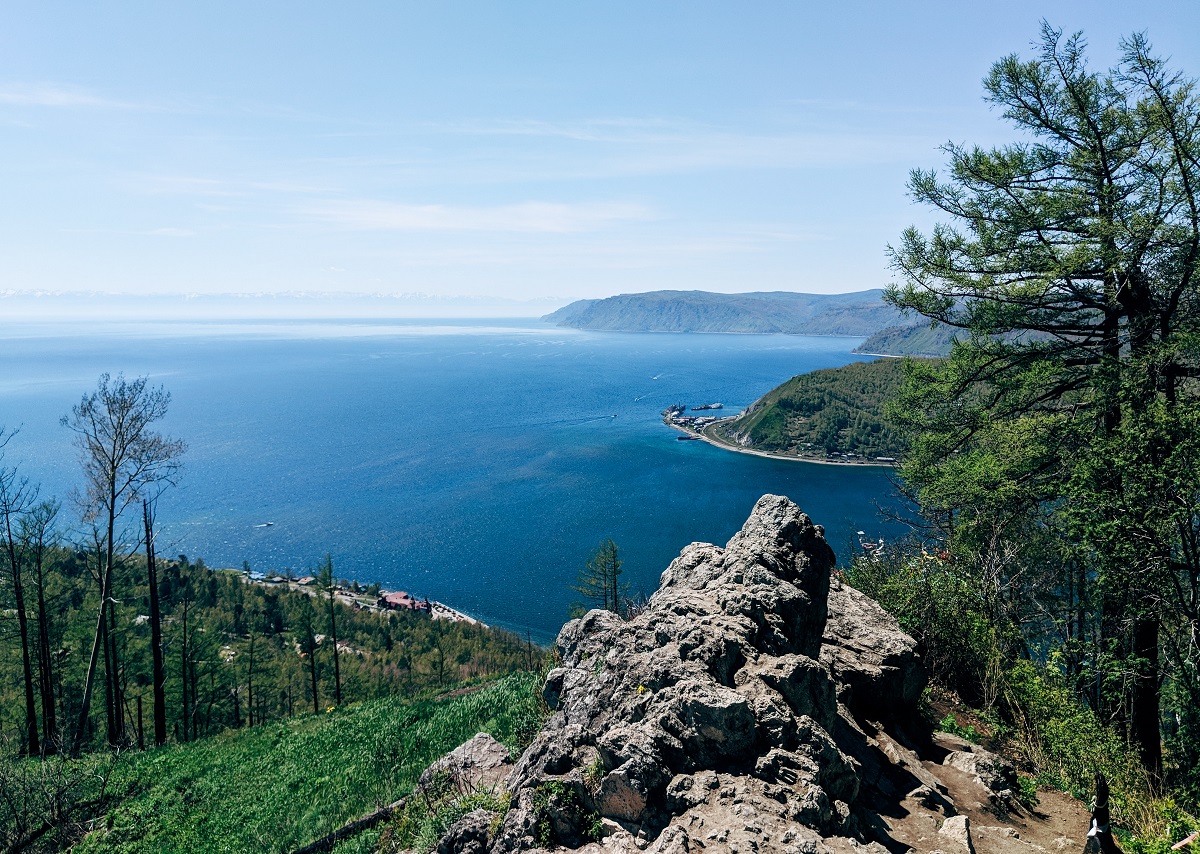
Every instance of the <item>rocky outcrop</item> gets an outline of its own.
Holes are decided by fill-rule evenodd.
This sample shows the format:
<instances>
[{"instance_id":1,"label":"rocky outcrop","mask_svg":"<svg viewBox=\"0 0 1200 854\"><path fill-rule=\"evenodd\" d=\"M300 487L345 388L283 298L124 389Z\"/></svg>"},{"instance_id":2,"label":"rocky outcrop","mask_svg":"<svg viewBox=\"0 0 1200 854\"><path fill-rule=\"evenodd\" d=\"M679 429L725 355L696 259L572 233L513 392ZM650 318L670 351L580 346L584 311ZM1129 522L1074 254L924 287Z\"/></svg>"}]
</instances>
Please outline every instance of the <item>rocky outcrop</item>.
<instances>
[{"instance_id":1,"label":"rocky outcrop","mask_svg":"<svg viewBox=\"0 0 1200 854\"><path fill-rule=\"evenodd\" d=\"M1007 809L1011 779L1002 761L983 750L914 739L917 702L926 682L915 644L876 603L831 577L835 559L820 528L786 498L768 495L759 500L741 531L723 548L702 542L689 545L662 575L659 588L643 611L628 621L606 611L593 611L563 627L557 641L562 663L547 676L543 696L555 712L507 777L512 804L506 815L489 817L489 853L563 849L587 852L821 852L973 849L967 815L978 821L980 809ZM480 850L484 816L471 814L454 826L443 842L444 850Z\"/></svg>"},{"instance_id":2,"label":"rocky outcrop","mask_svg":"<svg viewBox=\"0 0 1200 854\"><path fill-rule=\"evenodd\" d=\"M872 720L892 720L916 710L921 693L926 684L926 675L912 638L900 631L897 621L872 599L847 585L835 581L829 593L829 617L825 627L820 661L828 667L839 688L838 700L850 708L856 716Z\"/></svg>"},{"instance_id":3,"label":"rocky outcrop","mask_svg":"<svg viewBox=\"0 0 1200 854\"><path fill-rule=\"evenodd\" d=\"M738 534L724 547L693 543L666 570L646 609L630 622L600 610L567 624L557 638L563 665L549 674L545 695L557 713L521 759L509 781L515 804L502 825L493 851L530 850L550 841L578 847L606 830L598 819L609 819L608 845L628 844L654 851L687 850L692 844L729 850L752 844L762 850L816 850L822 838L858 836L851 809L861 785L853 762L829 734L838 715L836 682L819 659L826 623L833 555L820 529L788 499L765 495ZM547 834L545 790L552 785L576 806L575 816L558 816Z\"/></svg>"},{"instance_id":4,"label":"rocky outcrop","mask_svg":"<svg viewBox=\"0 0 1200 854\"><path fill-rule=\"evenodd\" d=\"M436 785L439 779L443 779L460 791L494 790L504 782L511 772L513 764L510 760L508 749L486 733L479 733L471 739L427 767L419 777L418 789L427 789Z\"/></svg>"}]
</instances>

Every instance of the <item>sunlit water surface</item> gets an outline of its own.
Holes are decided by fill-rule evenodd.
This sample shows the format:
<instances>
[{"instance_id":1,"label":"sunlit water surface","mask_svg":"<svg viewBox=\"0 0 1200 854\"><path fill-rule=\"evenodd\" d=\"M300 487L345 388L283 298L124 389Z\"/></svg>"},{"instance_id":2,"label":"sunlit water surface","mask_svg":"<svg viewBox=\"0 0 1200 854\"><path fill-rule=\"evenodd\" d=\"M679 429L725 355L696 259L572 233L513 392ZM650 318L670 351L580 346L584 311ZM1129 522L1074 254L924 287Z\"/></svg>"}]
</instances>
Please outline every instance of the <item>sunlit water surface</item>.
<instances>
[{"instance_id":1,"label":"sunlit water surface","mask_svg":"<svg viewBox=\"0 0 1200 854\"><path fill-rule=\"evenodd\" d=\"M23 328L0 340L0 424L22 427L7 449L7 460L67 503L63 513L69 523L79 516L67 497L80 483L77 455L59 421L104 372L149 376L172 393L171 411L160 427L189 444L183 478L160 500L160 553L202 556L209 565L304 571L330 552L337 574L441 600L486 621L551 640L576 595L568 587L594 547L606 536L618 542L632 589L651 592L665 566L690 541L724 542L739 528L757 498L768 491L790 496L820 524L843 559L853 550L854 532L889 533L877 510L892 493L886 469L773 461L680 440L658 417L667 404L721 402L734 412L794 374L848 363L859 339L788 336L593 333L553 328L536 321L421 321L108 327L106 333Z\"/></svg>"}]
</instances>

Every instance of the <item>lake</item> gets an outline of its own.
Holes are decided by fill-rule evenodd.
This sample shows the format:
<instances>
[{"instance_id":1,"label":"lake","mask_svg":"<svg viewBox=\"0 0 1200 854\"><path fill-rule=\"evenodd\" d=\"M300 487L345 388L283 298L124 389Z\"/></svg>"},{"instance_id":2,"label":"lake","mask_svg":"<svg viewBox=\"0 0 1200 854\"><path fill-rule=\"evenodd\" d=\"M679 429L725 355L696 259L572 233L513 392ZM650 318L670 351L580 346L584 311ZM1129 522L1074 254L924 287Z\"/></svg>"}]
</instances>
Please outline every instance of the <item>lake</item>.
<instances>
[{"instance_id":1,"label":"lake","mask_svg":"<svg viewBox=\"0 0 1200 854\"><path fill-rule=\"evenodd\" d=\"M565 617L576 573L602 538L612 537L621 549L625 576L635 590L652 592L669 561L690 541L724 542L739 528L760 494L787 494L815 519L843 559L856 547L855 531L891 534L876 505L892 503L888 469L769 460L678 440L658 415L670 403L721 403L735 412L794 374L849 363L860 339L790 336L595 333L554 328L535 320L423 321L116 326L103 333L26 329L0 338L0 424L22 427L7 449L6 461L62 499L68 524L79 517L68 497L79 484L77 455L60 420L104 372L146 375L173 394L162 431L189 444L183 477L159 502L159 554L203 557L209 565L306 572L331 553L337 575L434 598L482 619L550 641Z\"/></svg>"}]
</instances>

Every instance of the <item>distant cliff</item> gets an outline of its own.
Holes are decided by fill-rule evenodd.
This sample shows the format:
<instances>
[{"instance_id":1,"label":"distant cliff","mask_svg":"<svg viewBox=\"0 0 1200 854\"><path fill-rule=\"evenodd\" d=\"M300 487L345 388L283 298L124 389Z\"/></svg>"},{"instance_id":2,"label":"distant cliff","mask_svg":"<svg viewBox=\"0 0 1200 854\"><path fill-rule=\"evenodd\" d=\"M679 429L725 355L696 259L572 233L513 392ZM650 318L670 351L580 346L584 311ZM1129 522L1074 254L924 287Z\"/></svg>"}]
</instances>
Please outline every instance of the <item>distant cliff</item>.
<instances>
[{"instance_id":1,"label":"distant cliff","mask_svg":"<svg viewBox=\"0 0 1200 854\"><path fill-rule=\"evenodd\" d=\"M822 335L868 336L898 323L901 314L882 300L883 290L874 289L846 294L811 294L787 292L758 292L738 294L724 294L699 291L659 291L637 294L625 294L602 299L576 301L542 318L559 326L590 330L634 332L772 333Z\"/></svg>"},{"instance_id":2,"label":"distant cliff","mask_svg":"<svg viewBox=\"0 0 1200 854\"><path fill-rule=\"evenodd\" d=\"M912 325L893 326L877 331L852 352L862 354L902 356L943 356L949 354L954 334L964 335L963 331L946 326L930 327L929 322Z\"/></svg>"}]
</instances>

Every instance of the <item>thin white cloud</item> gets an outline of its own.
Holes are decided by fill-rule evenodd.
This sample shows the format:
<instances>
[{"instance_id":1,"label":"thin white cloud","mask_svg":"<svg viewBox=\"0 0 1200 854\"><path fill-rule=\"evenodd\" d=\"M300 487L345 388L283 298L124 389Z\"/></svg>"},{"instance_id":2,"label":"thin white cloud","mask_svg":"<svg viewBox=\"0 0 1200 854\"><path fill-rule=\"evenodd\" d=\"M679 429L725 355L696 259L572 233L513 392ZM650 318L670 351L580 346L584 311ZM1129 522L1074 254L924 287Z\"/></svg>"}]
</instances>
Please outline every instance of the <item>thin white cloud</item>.
<instances>
[{"instance_id":1,"label":"thin white cloud","mask_svg":"<svg viewBox=\"0 0 1200 854\"><path fill-rule=\"evenodd\" d=\"M432 130L453 135L487 137L520 137L556 139L607 146L612 156L631 166L634 171L660 171L673 172L716 167L761 168L792 168L900 161L913 151L926 152L942 140L922 133L882 133L873 122L861 128L822 129L753 133L684 120L650 118L646 119L596 119L573 122L519 120L485 123L464 123L430 126Z\"/></svg>"},{"instance_id":2,"label":"thin white cloud","mask_svg":"<svg viewBox=\"0 0 1200 854\"><path fill-rule=\"evenodd\" d=\"M83 88L57 84L39 83L37 84L16 84L0 85L0 104L35 107L60 108L123 109L147 109L146 105L109 98L94 94Z\"/></svg>"},{"instance_id":3,"label":"thin white cloud","mask_svg":"<svg viewBox=\"0 0 1200 854\"><path fill-rule=\"evenodd\" d=\"M400 204L376 200L335 200L303 208L300 212L307 217L352 229L406 231L476 231L542 233L567 233L592 231L621 222L651 220L656 216L644 205L623 202L575 203L528 202L490 207Z\"/></svg>"},{"instance_id":4,"label":"thin white cloud","mask_svg":"<svg viewBox=\"0 0 1200 854\"><path fill-rule=\"evenodd\" d=\"M153 194L171 194L212 197L235 197L247 195L245 188L237 188L230 182L225 180L184 175L141 175L130 178L129 187Z\"/></svg>"},{"instance_id":5,"label":"thin white cloud","mask_svg":"<svg viewBox=\"0 0 1200 854\"><path fill-rule=\"evenodd\" d=\"M331 192L335 187L325 184L293 182L278 180L253 180L214 178L180 174L176 175L131 173L125 177L124 186L136 192L153 194L210 197L245 197L261 194L310 194Z\"/></svg>"}]
</instances>

